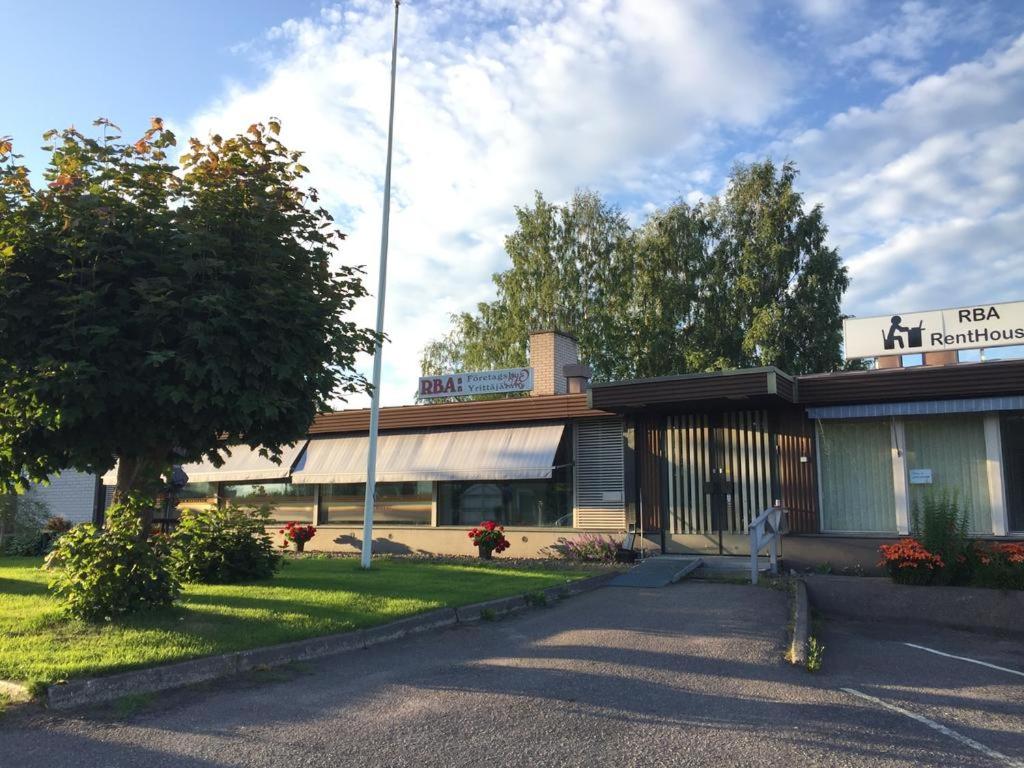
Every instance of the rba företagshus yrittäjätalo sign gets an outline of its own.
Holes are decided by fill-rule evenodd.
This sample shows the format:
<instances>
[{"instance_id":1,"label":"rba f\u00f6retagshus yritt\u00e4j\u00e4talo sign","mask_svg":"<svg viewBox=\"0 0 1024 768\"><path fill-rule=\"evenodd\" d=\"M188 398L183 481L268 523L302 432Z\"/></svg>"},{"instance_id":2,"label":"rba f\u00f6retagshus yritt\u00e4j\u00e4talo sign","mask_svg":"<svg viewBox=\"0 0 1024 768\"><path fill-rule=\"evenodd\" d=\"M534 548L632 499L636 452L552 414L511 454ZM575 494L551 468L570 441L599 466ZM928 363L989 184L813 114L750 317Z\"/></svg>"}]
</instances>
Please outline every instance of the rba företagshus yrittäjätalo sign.
<instances>
[{"instance_id":1,"label":"rba f\u00f6retagshus yritt\u00e4j\u00e4talo sign","mask_svg":"<svg viewBox=\"0 0 1024 768\"><path fill-rule=\"evenodd\" d=\"M458 373L419 377L418 398L427 399L446 397L525 392L533 390L533 368L516 368L488 371Z\"/></svg>"},{"instance_id":2,"label":"rba f\u00f6retagshus yritt\u00e4j\u00e4talo sign","mask_svg":"<svg viewBox=\"0 0 1024 768\"><path fill-rule=\"evenodd\" d=\"M844 322L844 351L847 359L885 355L918 353L1019 345L1024 344L1024 302L959 307L950 309L906 313L864 318L847 318Z\"/></svg>"}]
</instances>

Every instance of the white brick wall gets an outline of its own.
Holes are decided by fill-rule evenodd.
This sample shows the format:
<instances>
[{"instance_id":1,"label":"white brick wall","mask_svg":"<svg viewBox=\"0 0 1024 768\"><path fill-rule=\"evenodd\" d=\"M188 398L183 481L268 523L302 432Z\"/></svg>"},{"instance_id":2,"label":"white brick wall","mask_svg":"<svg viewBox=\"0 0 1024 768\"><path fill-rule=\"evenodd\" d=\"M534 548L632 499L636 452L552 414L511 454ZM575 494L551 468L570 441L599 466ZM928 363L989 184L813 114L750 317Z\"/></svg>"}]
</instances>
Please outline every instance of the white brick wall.
<instances>
[{"instance_id":1,"label":"white brick wall","mask_svg":"<svg viewBox=\"0 0 1024 768\"><path fill-rule=\"evenodd\" d=\"M47 505L50 515L63 517L73 523L92 522L96 477L97 476L68 469L50 479L49 485L35 485L27 493L28 497Z\"/></svg>"}]
</instances>

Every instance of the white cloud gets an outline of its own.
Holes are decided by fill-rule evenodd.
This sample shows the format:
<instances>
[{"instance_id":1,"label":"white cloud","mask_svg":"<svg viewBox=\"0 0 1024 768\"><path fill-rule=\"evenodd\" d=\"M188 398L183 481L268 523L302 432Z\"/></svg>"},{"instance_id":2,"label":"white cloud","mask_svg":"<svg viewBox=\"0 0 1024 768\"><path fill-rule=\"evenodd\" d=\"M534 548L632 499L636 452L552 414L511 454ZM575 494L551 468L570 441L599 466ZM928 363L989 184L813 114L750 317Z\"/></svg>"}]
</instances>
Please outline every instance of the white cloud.
<instances>
[{"instance_id":1,"label":"white cloud","mask_svg":"<svg viewBox=\"0 0 1024 768\"><path fill-rule=\"evenodd\" d=\"M447 313L469 309L491 295L490 274L504 266L502 241L513 225L513 206L530 202L535 187L556 200L585 185L608 190L639 189L660 204L692 189L692 183L666 165L666 158L686 157L720 126L756 127L775 111L788 85L786 74L770 53L759 47L742 21L721 12L717 4L643 0L580 0L571 3L488 0L458 5L437 1L402 5L391 242L387 303L384 402L408 402L414 390L420 348L447 328ZM282 117L286 144L306 150L315 185L348 234L343 260L369 266L367 284L375 289L383 177L391 21L388 5L363 0L279 25L268 37L268 78L256 88L235 88L187 123L193 133L236 130L270 114ZM375 306L370 301L358 309L360 320L370 326ZM700 183L711 175L699 170L694 180Z\"/></svg>"},{"instance_id":2,"label":"white cloud","mask_svg":"<svg viewBox=\"0 0 1024 768\"><path fill-rule=\"evenodd\" d=\"M1024 293L1024 160L1019 148L1024 144L1024 36L984 56L922 79L890 96L876 109L853 108L836 115L821 128L806 132L790 145L773 148L795 157L811 190L807 198L824 203L834 239L850 267L853 280L844 308L850 313L867 314L917 310L963 303L1020 299Z\"/></svg>"}]
</instances>

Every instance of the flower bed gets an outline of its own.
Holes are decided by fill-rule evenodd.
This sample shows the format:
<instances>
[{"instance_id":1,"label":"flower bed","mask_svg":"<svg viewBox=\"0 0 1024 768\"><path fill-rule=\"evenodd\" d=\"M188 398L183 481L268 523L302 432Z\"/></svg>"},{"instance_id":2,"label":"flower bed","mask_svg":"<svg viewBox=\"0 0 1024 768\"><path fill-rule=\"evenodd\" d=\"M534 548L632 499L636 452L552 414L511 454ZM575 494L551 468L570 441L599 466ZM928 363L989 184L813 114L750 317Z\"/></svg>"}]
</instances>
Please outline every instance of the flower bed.
<instances>
[{"instance_id":1,"label":"flower bed","mask_svg":"<svg viewBox=\"0 0 1024 768\"><path fill-rule=\"evenodd\" d=\"M894 545L881 545L879 567L885 567L893 581L904 584L921 585L937 583L947 585L973 586L1004 589L1024 590L1024 543L1016 542L993 543L979 542L964 546L950 558L930 551L915 537L902 538Z\"/></svg>"}]
</instances>

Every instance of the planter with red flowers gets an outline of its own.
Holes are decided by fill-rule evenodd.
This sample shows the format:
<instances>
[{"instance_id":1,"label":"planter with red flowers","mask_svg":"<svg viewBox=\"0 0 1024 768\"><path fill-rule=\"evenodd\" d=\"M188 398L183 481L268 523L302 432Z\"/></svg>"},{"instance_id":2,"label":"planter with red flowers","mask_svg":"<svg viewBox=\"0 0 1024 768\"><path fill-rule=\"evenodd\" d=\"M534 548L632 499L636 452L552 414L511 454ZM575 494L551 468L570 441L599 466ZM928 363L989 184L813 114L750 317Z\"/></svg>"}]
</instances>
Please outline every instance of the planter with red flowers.
<instances>
[{"instance_id":1,"label":"planter with red flowers","mask_svg":"<svg viewBox=\"0 0 1024 768\"><path fill-rule=\"evenodd\" d=\"M483 521L480 526L470 530L468 535L478 549L479 557L487 560L492 559L492 553L500 553L509 548L510 544L504 534L504 528L493 521Z\"/></svg>"},{"instance_id":2,"label":"planter with red flowers","mask_svg":"<svg viewBox=\"0 0 1024 768\"><path fill-rule=\"evenodd\" d=\"M316 534L316 528L314 525L304 524L293 522L289 522L279 531L284 537L284 541L281 545L282 549L289 549L289 542L293 544L296 552L303 552L305 544Z\"/></svg>"}]
</instances>

